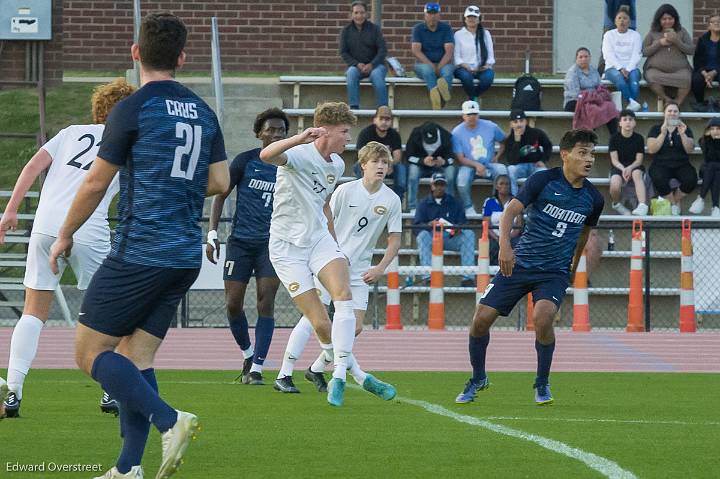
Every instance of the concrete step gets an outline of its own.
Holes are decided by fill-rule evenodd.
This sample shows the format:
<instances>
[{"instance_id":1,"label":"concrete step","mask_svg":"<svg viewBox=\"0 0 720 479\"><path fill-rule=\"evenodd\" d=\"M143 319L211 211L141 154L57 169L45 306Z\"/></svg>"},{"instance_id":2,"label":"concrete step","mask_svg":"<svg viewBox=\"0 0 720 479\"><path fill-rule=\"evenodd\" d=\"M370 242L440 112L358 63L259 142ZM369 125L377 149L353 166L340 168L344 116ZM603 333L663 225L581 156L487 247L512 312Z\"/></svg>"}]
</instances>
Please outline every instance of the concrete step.
<instances>
[{"instance_id":1,"label":"concrete step","mask_svg":"<svg viewBox=\"0 0 720 479\"><path fill-rule=\"evenodd\" d=\"M24 301L0 301L0 307L9 308L23 308L24 306Z\"/></svg>"}]
</instances>

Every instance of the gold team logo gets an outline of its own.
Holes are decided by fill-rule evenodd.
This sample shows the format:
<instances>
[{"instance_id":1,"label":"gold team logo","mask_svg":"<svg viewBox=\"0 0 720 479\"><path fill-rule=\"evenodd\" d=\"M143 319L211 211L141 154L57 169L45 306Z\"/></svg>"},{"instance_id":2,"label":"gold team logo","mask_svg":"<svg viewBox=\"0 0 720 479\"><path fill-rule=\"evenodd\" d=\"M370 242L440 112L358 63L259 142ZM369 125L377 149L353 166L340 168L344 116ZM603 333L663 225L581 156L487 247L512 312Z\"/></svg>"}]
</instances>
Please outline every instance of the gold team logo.
<instances>
[{"instance_id":1,"label":"gold team logo","mask_svg":"<svg viewBox=\"0 0 720 479\"><path fill-rule=\"evenodd\" d=\"M332 184L334 183L336 179L335 175L329 174L331 175L327 175L327 180L328 184Z\"/></svg>"},{"instance_id":2,"label":"gold team logo","mask_svg":"<svg viewBox=\"0 0 720 479\"><path fill-rule=\"evenodd\" d=\"M379 215L383 215L388 211L386 207L381 205L374 207L374 212Z\"/></svg>"},{"instance_id":3,"label":"gold team logo","mask_svg":"<svg viewBox=\"0 0 720 479\"><path fill-rule=\"evenodd\" d=\"M289 284L288 287L289 292L293 293L297 291L300 287L300 284L297 282L293 282Z\"/></svg>"}]
</instances>

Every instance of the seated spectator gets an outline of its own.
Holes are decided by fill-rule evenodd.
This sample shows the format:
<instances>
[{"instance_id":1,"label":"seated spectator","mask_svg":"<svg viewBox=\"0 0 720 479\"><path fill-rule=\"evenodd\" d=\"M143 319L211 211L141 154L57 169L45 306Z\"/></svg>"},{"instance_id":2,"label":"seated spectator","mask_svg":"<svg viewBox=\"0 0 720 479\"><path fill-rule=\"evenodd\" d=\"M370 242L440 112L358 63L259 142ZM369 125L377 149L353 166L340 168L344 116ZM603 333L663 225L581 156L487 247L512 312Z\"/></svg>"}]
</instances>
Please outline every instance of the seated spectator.
<instances>
[{"instance_id":1,"label":"seated spectator","mask_svg":"<svg viewBox=\"0 0 720 479\"><path fill-rule=\"evenodd\" d=\"M541 129L529 127L527 118L523 110L512 110L510 117L510 124L511 130L501 143L497 155L498 161L505 160L510 181L512 196L516 195L518 191L518 179L527 178L537 171L546 169L552 152L552 144L546 133Z\"/></svg>"},{"instance_id":2,"label":"seated spectator","mask_svg":"<svg viewBox=\"0 0 720 479\"><path fill-rule=\"evenodd\" d=\"M689 155L694 149L693 132L680 119L680 112L677 103L670 101L665 105L663 123L652 127L648 134L647 141L647 150L653 157L649 172L655 192L660 196L665 197L671 204L671 211L673 215L681 215L680 200L695 189L698 180L696 171L690 162ZM679 188L672 189L670 182L674 178L680 182Z\"/></svg>"},{"instance_id":3,"label":"seated spectator","mask_svg":"<svg viewBox=\"0 0 720 479\"><path fill-rule=\"evenodd\" d=\"M488 221L490 226L489 232L489 254L490 264L494 265L498 265L499 243L499 236L500 232L499 228L500 220L505 207L514 196L511 192L510 187L510 178L506 175L498 175L495 179L493 187L493 196L487 198L484 202L482 211L483 219ZM514 221L514 227L511 233L511 244L514 248L522 231L521 227L522 217L520 214Z\"/></svg>"},{"instance_id":4,"label":"seated spectator","mask_svg":"<svg viewBox=\"0 0 720 479\"><path fill-rule=\"evenodd\" d=\"M708 192L711 192L712 205L711 216L716 217L720 217L720 117L714 117L709 122L703 136L699 142L704 156L704 160L701 170L703 181L700 193L689 209L692 214L702 214L705 205L704 199Z\"/></svg>"},{"instance_id":5,"label":"seated spectator","mask_svg":"<svg viewBox=\"0 0 720 479\"><path fill-rule=\"evenodd\" d=\"M720 100L715 99L715 105L708 105L705 101L705 89L713 88L713 81L718 81L718 73L720 70L720 14L715 14L709 18L708 31L703 34L698 40L693 59L693 64L694 70L692 75L691 86L696 102L692 107L697 111L704 112L711 111L720 112Z\"/></svg>"},{"instance_id":6,"label":"seated spectator","mask_svg":"<svg viewBox=\"0 0 720 479\"><path fill-rule=\"evenodd\" d=\"M436 123L432 122L427 122L422 125L413 129L406 144L405 157L408 167L407 198L407 205L410 212L415 212L420 177L431 177L434 173L442 172L446 179L448 192L453 192L455 187L455 158L452 148L452 136L449 132Z\"/></svg>"},{"instance_id":7,"label":"seated spectator","mask_svg":"<svg viewBox=\"0 0 720 479\"><path fill-rule=\"evenodd\" d=\"M451 98L450 89L452 85L454 68L453 61L454 40L452 29L448 23L440 21L440 5L436 3L427 3L424 8L424 22L416 24L412 31L411 50L416 59L415 70L416 75L426 83L432 108L437 110L442 108Z\"/></svg>"},{"instance_id":8,"label":"seated spectator","mask_svg":"<svg viewBox=\"0 0 720 479\"><path fill-rule=\"evenodd\" d=\"M615 23L615 19L618 12L622 7L626 7L630 20L630 27L632 30L636 30L636 12L635 0L605 0L605 4L603 26L603 35L616 27ZM605 61L601 50L597 68L600 75L602 75L605 71Z\"/></svg>"},{"instance_id":9,"label":"seated spectator","mask_svg":"<svg viewBox=\"0 0 720 479\"><path fill-rule=\"evenodd\" d=\"M402 147L401 138L397 130L391 127L392 121L392 112L390 108L386 106L382 106L377 109L373 120L373 124L365 128L359 133L356 146L357 152L372 140L387 146L391 152L392 156L392 162L390 165L389 172L385 177L394 179L392 188L402 201L407 185L407 166L402 160ZM358 161L353 168L356 177L362 178L362 171Z\"/></svg>"},{"instance_id":10,"label":"seated spectator","mask_svg":"<svg viewBox=\"0 0 720 479\"><path fill-rule=\"evenodd\" d=\"M605 62L605 78L611 81L622 94L623 102L627 104L627 109L638 112L642 107L638 101L640 89L639 84L641 74L638 65L642 58L642 38L638 32L629 28L630 24L629 7L621 6L615 18L616 28L605 33L602 45L602 52Z\"/></svg>"},{"instance_id":11,"label":"seated spectator","mask_svg":"<svg viewBox=\"0 0 720 479\"><path fill-rule=\"evenodd\" d=\"M353 1L351 5L352 13L352 21L341 30L340 39L340 55L348 66L346 73L347 85L348 103L352 109L358 109L360 105L360 80L364 77L369 77L375 91L376 101L377 106L388 105L388 97L386 79L387 70L384 64L387 52L384 38L379 27L367 19L367 7L364 1Z\"/></svg>"},{"instance_id":12,"label":"seated spectator","mask_svg":"<svg viewBox=\"0 0 720 479\"><path fill-rule=\"evenodd\" d=\"M443 250L459 251L461 255L461 265L466 266L475 266L475 232L470 229L460 229L455 226L466 224L467 220L461 204L452 196L446 192L447 183L446 179L442 173L436 173L432 176L431 187L431 194L419 203L414 218L413 225L431 225L434 220L441 221L445 227L443 233ZM420 264L424 266L432 266L432 232L427 229L418 230L417 236ZM463 277L462 286L474 286L475 282L472 273Z\"/></svg>"},{"instance_id":13,"label":"seated spectator","mask_svg":"<svg viewBox=\"0 0 720 479\"><path fill-rule=\"evenodd\" d=\"M612 206L620 215L644 215L648 214L647 200L643 175L645 170L643 165L644 153L644 140L642 136L634 131L636 126L636 120L634 112L628 109L620 113L619 131L610 137L608 150L611 164L609 192L613 202ZM622 187L631 181L633 182L638 202L637 206L632 212L622 204Z\"/></svg>"},{"instance_id":14,"label":"seated spectator","mask_svg":"<svg viewBox=\"0 0 720 479\"><path fill-rule=\"evenodd\" d=\"M492 38L488 30L484 29L481 22L480 9L476 6L468 6L464 13L463 22L465 26L461 29L455 32L454 37L455 44L454 51L455 76L460 80L467 95L470 100L475 100L492 85L495 76L493 68L495 61ZM474 84L474 79L478 79L478 86Z\"/></svg>"},{"instance_id":15,"label":"seated spectator","mask_svg":"<svg viewBox=\"0 0 720 479\"><path fill-rule=\"evenodd\" d=\"M690 92L692 69L686 57L694 53L694 47L692 39L686 30L681 26L679 15L674 7L668 4L663 4L656 10L650 29L643 42L643 54L647 59L644 65L644 76L651 90L666 103L673 100L666 88L672 87L677 90L674 100L680 106Z\"/></svg>"},{"instance_id":16,"label":"seated spectator","mask_svg":"<svg viewBox=\"0 0 720 479\"><path fill-rule=\"evenodd\" d=\"M594 94L601 86L600 76L596 68L590 64L591 56L590 51L585 47L579 47L576 52L576 62L567 71L564 82L564 110L585 116L585 111L578 110L578 100L582 100L584 96ZM617 132L617 111L609 98L600 98L595 102L598 103L596 110L600 112L593 115L593 120L587 125L576 126L574 118L573 128L587 127L591 129L605 123L610 134Z\"/></svg>"},{"instance_id":17,"label":"seated spectator","mask_svg":"<svg viewBox=\"0 0 720 479\"><path fill-rule=\"evenodd\" d=\"M477 177L491 180L500 174L507 174L506 166L498 162L495 153L495 143L504 140L504 134L497 124L489 120L479 119L480 108L477 102L469 100L462 104L462 122L453 129L452 134L453 151L460 166L458 171L457 186L458 194L466 215L476 215L477 213L473 206L471 193L471 189L474 178Z\"/></svg>"}]
</instances>

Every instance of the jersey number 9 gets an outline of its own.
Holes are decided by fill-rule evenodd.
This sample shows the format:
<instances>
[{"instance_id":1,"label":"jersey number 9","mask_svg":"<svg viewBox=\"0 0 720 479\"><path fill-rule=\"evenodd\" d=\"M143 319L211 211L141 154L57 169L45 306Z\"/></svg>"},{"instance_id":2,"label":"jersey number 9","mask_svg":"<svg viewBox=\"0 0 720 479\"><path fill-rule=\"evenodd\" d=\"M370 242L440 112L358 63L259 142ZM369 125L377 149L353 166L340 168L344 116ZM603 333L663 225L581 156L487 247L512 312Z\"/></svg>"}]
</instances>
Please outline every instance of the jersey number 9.
<instances>
[{"instance_id":1,"label":"jersey number 9","mask_svg":"<svg viewBox=\"0 0 720 479\"><path fill-rule=\"evenodd\" d=\"M555 229L551 234L559 238L563 236L565 234L567 227L567 223L563 222L558 222Z\"/></svg>"}]
</instances>

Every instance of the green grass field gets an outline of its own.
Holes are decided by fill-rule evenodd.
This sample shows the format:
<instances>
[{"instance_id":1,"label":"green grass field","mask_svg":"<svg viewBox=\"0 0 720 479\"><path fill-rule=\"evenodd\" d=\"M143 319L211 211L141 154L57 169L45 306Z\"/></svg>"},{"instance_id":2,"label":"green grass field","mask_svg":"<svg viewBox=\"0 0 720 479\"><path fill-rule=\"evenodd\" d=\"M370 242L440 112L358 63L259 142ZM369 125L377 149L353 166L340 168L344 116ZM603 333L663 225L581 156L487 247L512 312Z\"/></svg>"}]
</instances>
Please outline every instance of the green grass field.
<instances>
[{"instance_id":1,"label":"green grass field","mask_svg":"<svg viewBox=\"0 0 720 479\"><path fill-rule=\"evenodd\" d=\"M186 461L175 478L294 477L431 477L435 478L476 477L610 477L580 461L526 440L531 435L541 436L540 441L553 440L608 460L637 477L718 478L720 456L717 452L720 424L717 399L720 395L720 375L698 374L556 373L551 377L556 404L543 407L534 406L531 385L534 377L528 373L491 373L492 388L480 393L476 403L458 406L452 401L467 377L461 373L386 373L377 375L397 385L398 399L386 403L357 388L347 391L345 407L334 409L296 372L300 395L284 395L266 387L232 385L233 371L159 371L158 377L162 394L174 406L198 414L203 431L187 452ZM0 421L0 478L92 478L94 474L7 472L7 463L101 464L104 470L113 465L120 448L117 419L98 412L99 388L79 372L64 370L33 370L26 384L21 418ZM152 430L144 461L146 477L154 477L159 462L160 436ZM440 416L408 400L424 401L442 407ZM505 435L492 425L510 428L524 437ZM456 412L465 423L447 416Z\"/></svg>"}]
</instances>

